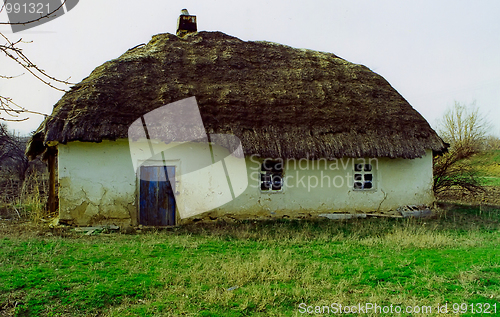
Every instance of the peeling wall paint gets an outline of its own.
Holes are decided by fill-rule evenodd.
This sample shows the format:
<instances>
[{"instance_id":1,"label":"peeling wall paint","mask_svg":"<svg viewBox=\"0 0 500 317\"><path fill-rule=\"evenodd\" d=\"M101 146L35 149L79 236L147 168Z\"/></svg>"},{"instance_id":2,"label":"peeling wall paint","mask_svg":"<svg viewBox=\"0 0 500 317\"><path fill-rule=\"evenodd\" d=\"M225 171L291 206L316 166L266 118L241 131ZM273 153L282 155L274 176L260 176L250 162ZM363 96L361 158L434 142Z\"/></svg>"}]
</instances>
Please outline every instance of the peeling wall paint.
<instances>
[{"instance_id":1,"label":"peeling wall paint","mask_svg":"<svg viewBox=\"0 0 500 317\"><path fill-rule=\"evenodd\" d=\"M113 224L120 225L136 225L137 213L135 192L136 178L133 169L127 142L121 141L105 141L101 143L72 142L58 145L59 199L59 210L60 220L71 222L77 225Z\"/></svg>"},{"instance_id":2,"label":"peeling wall paint","mask_svg":"<svg viewBox=\"0 0 500 317\"><path fill-rule=\"evenodd\" d=\"M196 208L203 208L211 204L217 207L206 213L195 217L231 215L242 217L256 217L291 216L317 214L328 212L372 212L394 210L403 205L431 205L434 200L432 189L432 154L430 150L425 157L411 160L380 158L376 161L377 167L374 171L374 189L364 191L354 190L347 180L352 179L354 172L352 159L337 160L338 169L332 168L332 161L328 161L325 166L310 168L315 161L287 162L284 169L284 177L287 184L281 192L265 193L260 191L260 159L255 157L246 157L248 186L245 190L237 187L242 184L245 177L240 175L231 180L232 186L242 193L231 202L224 187L225 174L203 183L195 173L183 173L200 164L198 152L206 151L206 144L186 144L176 147L176 151L166 151L163 157L148 158L148 154L133 158L138 161L133 165L128 140L120 140L97 143L71 142L65 145L59 144L59 201L60 219L79 225L110 224L123 225L137 225L138 218L137 193L138 176L134 171L134 165L144 164L149 165L160 164L165 160L167 164L176 167L175 191L177 204L196 216ZM170 148L161 142L153 143L156 153ZM227 150L220 148L214 150L214 156L225 157L229 154ZM229 156L228 169L234 168L237 163ZM344 186L335 186L331 180L337 179L336 185L340 185L340 179L344 179ZM204 192L204 195L195 196L187 194ZM303 168L309 162L309 168ZM326 185L329 178L330 185ZM190 197L189 201L183 197Z\"/></svg>"},{"instance_id":3,"label":"peeling wall paint","mask_svg":"<svg viewBox=\"0 0 500 317\"><path fill-rule=\"evenodd\" d=\"M230 154L226 148L214 145L210 146L205 142L192 142L180 144L174 143L166 145L162 142L152 142L151 146L155 155L148 158L150 151L139 151L149 147L136 143L131 143L130 147L137 146L137 149L131 148L132 158L138 161L136 166L144 165L155 166L162 166L164 161L167 166L174 166L176 178L174 184L175 198L179 215L183 218L190 217L223 205L242 193L247 186L247 172L243 156L239 158ZM227 170L227 176L224 166Z\"/></svg>"},{"instance_id":4,"label":"peeling wall paint","mask_svg":"<svg viewBox=\"0 0 500 317\"><path fill-rule=\"evenodd\" d=\"M249 186L243 194L234 200L212 212L214 216L225 214L264 216L268 217L288 215L292 216L300 214L308 215L329 212L359 212L368 213L395 210L400 206L407 205L431 205L434 201L434 196L432 190L433 179L432 172L432 152L428 150L425 157L410 160L402 159L379 158L372 161L374 168L374 188L370 190L353 190L353 183L354 168L352 158L339 159L337 163L330 161L319 166L313 161L309 161L309 168L302 168L308 165L306 161L285 164L284 169L284 177L289 186L284 186L282 192L266 193L260 191L258 179L251 174L260 170L260 162L253 158L247 158ZM354 158L354 163L362 162ZM369 158L364 161L369 162Z\"/></svg>"}]
</instances>

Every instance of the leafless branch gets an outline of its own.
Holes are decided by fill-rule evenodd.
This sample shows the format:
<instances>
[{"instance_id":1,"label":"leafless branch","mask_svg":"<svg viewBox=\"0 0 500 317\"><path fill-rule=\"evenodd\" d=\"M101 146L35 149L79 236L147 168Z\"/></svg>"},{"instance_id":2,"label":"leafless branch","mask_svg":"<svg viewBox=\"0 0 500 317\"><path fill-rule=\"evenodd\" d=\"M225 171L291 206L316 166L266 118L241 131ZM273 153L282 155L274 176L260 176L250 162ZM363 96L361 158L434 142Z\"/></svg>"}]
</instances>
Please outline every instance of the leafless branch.
<instances>
[{"instance_id":1,"label":"leafless branch","mask_svg":"<svg viewBox=\"0 0 500 317\"><path fill-rule=\"evenodd\" d=\"M19 115L24 113L28 113L45 116L46 117L50 116L50 115L43 113L35 111L29 110L20 106L13 102L10 98L5 98L7 97L0 96L0 111L3 111L12 118L6 118L0 117L0 121L8 121L17 122L24 121L29 119L29 117L21 119L12 119L19 117Z\"/></svg>"},{"instance_id":2,"label":"leafless branch","mask_svg":"<svg viewBox=\"0 0 500 317\"><path fill-rule=\"evenodd\" d=\"M72 84L67 80L61 80L47 74L44 70L40 68L35 64L23 53L21 48L14 46L22 41L22 38L16 42L11 42L4 34L0 33L0 36L6 41L7 45L0 45L0 50L8 57L14 61L21 66L35 77L50 87L60 91L66 91L51 84L50 80L67 85Z\"/></svg>"},{"instance_id":3,"label":"leafless branch","mask_svg":"<svg viewBox=\"0 0 500 317\"><path fill-rule=\"evenodd\" d=\"M468 106L455 101L454 106L446 111L439 123L439 133L443 140L451 145L448 153L434 158L434 164L433 168L434 178L434 192L437 194L447 191L454 190L466 191L474 195L484 190L478 179L478 172L475 167L468 159L483 149L487 138L487 134L491 128L491 123L487 120L486 116L482 115L474 103Z\"/></svg>"},{"instance_id":4,"label":"leafless branch","mask_svg":"<svg viewBox=\"0 0 500 317\"><path fill-rule=\"evenodd\" d=\"M48 18L55 16L54 14L63 7L66 2L66 0L64 0L61 5L54 10L44 15L41 15L39 18L23 22L1 22L0 20L0 25L25 25L31 23L37 22L43 19ZM8 1L8 0L4 2L4 3L0 9L0 13L2 12L4 8Z\"/></svg>"},{"instance_id":5,"label":"leafless branch","mask_svg":"<svg viewBox=\"0 0 500 317\"><path fill-rule=\"evenodd\" d=\"M16 136L13 132L9 132L5 124L0 123L0 167L10 173L18 176L19 180L24 181L31 163L24 153L26 147L27 137Z\"/></svg>"},{"instance_id":6,"label":"leafless branch","mask_svg":"<svg viewBox=\"0 0 500 317\"><path fill-rule=\"evenodd\" d=\"M474 102L471 105L467 106L458 102L455 102L454 106L446 111L442 119L439 123L439 134L445 141L451 144L451 147L460 147L463 154L467 151L477 152L486 138L487 135L491 128L491 124L486 117L480 113Z\"/></svg>"},{"instance_id":7,"label":"leafless branch","mask_svg":"<svg viewBox=\"0 0 500 317\"><path fill-rule=\"evenodd\" d=\"M70 78L62 80L50 75L44 70L31 61L24 53L20 45L26 43L32 43L24 41L22 38L12 41L0 31L0 38L4 43L0 44L0 51L13 62L19 65L27 72L47 86L59 91L67 91L64 89L57 86L55 84L70 85L75 83L68 82ZM47 114L36 111L30 110L15 103L12 99L7 96L0 96L0 113L5 113L7 117L0 117L0 121L23 121L29 118L20 118L20 114L33 114L47 116ZM9 25L33 23L39 21L44 18L48 18L53 17L55 12L61 9L61 7L67 2L65 0L58 8L36 19L20 23L0 22L0 25L8 24ZM24 75L24 73L17 75L12 75L0 74L0 79L12 79ZM4 10L7 0L0 6L0 13Z\"/></svg>"}]
</instances>

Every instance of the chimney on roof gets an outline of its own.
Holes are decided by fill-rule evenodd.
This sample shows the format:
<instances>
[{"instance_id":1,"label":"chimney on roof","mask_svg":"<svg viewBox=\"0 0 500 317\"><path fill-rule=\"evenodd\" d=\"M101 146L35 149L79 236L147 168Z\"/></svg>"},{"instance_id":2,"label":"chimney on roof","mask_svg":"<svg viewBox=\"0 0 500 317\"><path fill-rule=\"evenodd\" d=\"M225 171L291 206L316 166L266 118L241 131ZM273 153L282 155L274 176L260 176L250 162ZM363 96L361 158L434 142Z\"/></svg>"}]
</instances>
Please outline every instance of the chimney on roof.
<instances>
[{"instance_id":1,"label":"chimney on roof","mask_svg":"<svg viewBox=\"0 0 500 317\"><path fill-rule=\"evenodd\" d=\"M194 15L190 15L187 9L181 9L181 14L178 19L176 35L180 37L181 37L189 33L192 33L197 32L197 27L196 16Z\"/></svg>"}]
</instances>

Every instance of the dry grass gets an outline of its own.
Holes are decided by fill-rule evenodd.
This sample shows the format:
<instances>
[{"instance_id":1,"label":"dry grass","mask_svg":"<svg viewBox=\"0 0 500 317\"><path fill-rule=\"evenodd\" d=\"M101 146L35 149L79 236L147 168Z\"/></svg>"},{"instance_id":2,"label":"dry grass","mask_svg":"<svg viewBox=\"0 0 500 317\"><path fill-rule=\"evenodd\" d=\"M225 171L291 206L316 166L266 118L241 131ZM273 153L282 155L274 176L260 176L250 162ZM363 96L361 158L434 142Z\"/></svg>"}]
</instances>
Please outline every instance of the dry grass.
<instances>
[{"instance_id":1,"label":"dry grass","mask_svg":"<svg viewBox=\"0 0 500 317\"><path fill-rule=\"evenodd\" d=\"M4 219L10 219L26 221L32 221L38 224L43 219L50 217L54 217L56 215L48 215L46 208L46 203L47 197L46 195L48 183L45 175L34 170L33 172L28 175L22 184L18 181L14 179L3 179L2 183L3 195L0 196L0 208L2 212L0 216ZM11 193L15 190L15 194Z\"/></svg>"},{"instance_id":2,"label":"dry grass","mask_svg":"<svg viewBox=\"0 0 500 317\"><path fill-rule=\"evenodd\" d=\"M193 224L172 230L144 232L136 235L104 234L93 236L65 233L65 238L47 235L43 232L31 236L3 231L0 252L0 278L4 282L0 287L0 307L28 315L47 316L87 316L92 315L113 316L299 316L299 304L318 305L337 303L344 305L372 302L381 305L430 305L434 307L445 302L500 302L500 261L498 257L500 241L500 210L492 208L488 210L454 205L443 207L443 212L433 219L359 219L339 222L326 220L292 221L251 221L232 223ZM24 303L14 309L15 302ZM55 236L57 231L47 231Z\"/></svg>"}]
</instances>

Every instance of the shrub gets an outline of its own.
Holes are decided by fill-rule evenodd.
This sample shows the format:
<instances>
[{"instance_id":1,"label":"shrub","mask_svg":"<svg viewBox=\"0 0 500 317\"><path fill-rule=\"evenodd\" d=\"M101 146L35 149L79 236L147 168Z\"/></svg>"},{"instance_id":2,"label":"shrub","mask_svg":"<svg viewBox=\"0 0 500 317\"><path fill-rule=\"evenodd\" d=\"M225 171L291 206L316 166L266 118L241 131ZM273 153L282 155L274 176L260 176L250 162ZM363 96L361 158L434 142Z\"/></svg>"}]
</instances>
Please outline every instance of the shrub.
<instances>
[{"instance_id":1,"label":"shrub","mask_svg":"<svg viewBox=\"0 0 500 317\"><path fill-rule=\"evenodd\" d=\"M434 180L433 189L435 194L441 193L447 190L465 190L474 195L485 190L481 186L477 177L478 176L478 172L475 167L465 159L470 158L475 153L468 148L455 147L450 149L449 151L441 156L436 156L434 159L434 168L433 166Z\"/></svg>"}]
</instances>

